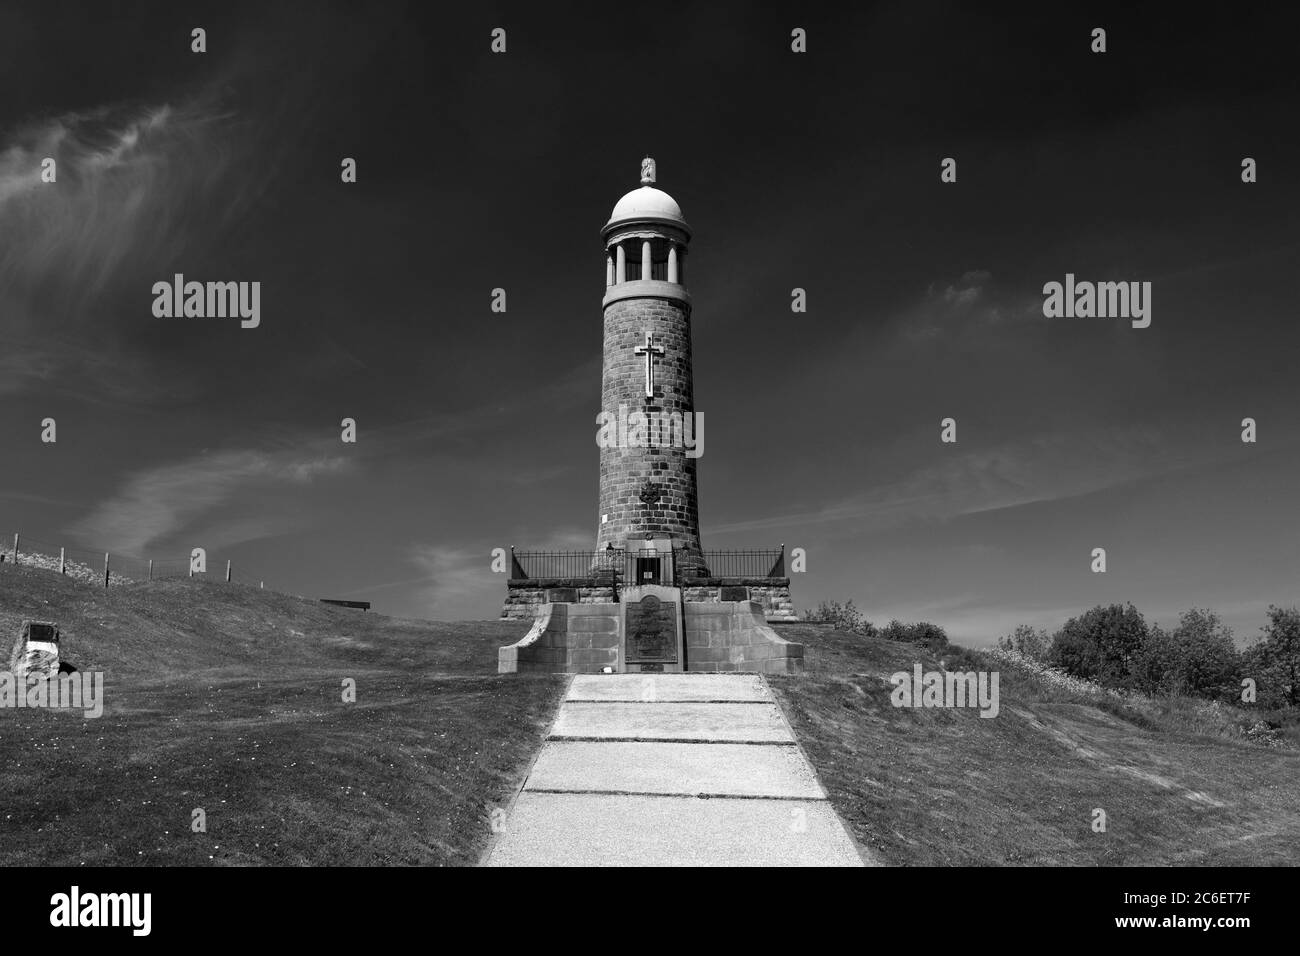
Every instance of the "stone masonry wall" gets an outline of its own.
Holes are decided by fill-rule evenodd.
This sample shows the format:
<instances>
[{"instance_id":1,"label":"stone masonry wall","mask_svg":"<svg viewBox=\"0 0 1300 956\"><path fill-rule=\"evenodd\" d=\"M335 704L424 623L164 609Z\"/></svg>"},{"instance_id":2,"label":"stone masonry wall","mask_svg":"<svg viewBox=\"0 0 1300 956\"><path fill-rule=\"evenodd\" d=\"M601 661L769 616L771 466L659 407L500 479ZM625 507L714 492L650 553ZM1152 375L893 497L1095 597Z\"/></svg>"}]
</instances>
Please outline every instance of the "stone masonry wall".
<instances>
[{"instance_id":1,"label":"stone masonry wall","mask_svg":"<svg viewBox=\"0 0 1300 956\"><path fill-rule=\"evenodd\" d=\"M728 590L729 597L759 602L767 622L797 621L798 617L792 602L788 578L702 578L682 585L682 599L689 602L718 603L723 600L723 589L744 589L743 599L735 590ZM555 593L558 589L574 589L579 604L602 604L616 602L615 590L609 585L595 585L588 579L512 579L508 584L508 591L499 619L532 620L541 606L562 596Z\"/></svg>"},{"instance_id":2,"label":"stone masonry wall","mask_svg":"<svg viewBox=\"0 0 1300 956\"><path fill-rule=\"evenodd\" d=\"M498 673L599 673L604 667L619 668L621 655L621 632L617 605L548 604L534 620L529 634L516 643L498 649Z\"/></svg>"},{"instance_id":3,"label":"stone masonry wall","mask_svg":"<svg viewBox=\"0 0 1300 956\"><path fill-rule=\"evenodd\" d=\"M704 603L687 602L684 606L687 670L694 672L748 672L790 674L802 671L804 664L804 645L782 639L765 622L757 602L732 602Z\"/></svg>"},{"instance_id":4,"label":"stone masonry wall","mask_svg":"<svg viewBox=\"0 0 1300 956\"><path fill-rule=\"evenodd\" d=\"M596 585L587 579L513 579L508 582L508 592L500 616L500 620L517 619L533 619L542 605L547 604L554 590L571 588L576 589L579 604L600 604L615 603L614 589L608 585Z\"/></svg>"},{"instance_id":5,"label":"stone masonry wall","mask_svg":"<svg viewBox=\"0 0 1300 956\"><path fill-rule=\"evenodd\" d=\"M617 417L621 405L632 411L690 414L694 412L689 304L679 299L649 297L620 299L609 303L604 312L604 344L601 410ZM628 536L644 539L647 534L676 538L680 546L698 552L699 545L696 459L689 458L682 447L640 448L602 448L600 452L600 483L597 550L603 550L610 541L622 548ZM655 397L649 402L645 395L645 356L635 354L634 349L645 344L645 333L653 333L655 345L665 349L665 354L654 359ZM639 497L647 481L659 487L659 499L648 504ZM608 515L606 522L599 522L599 515Z\"/></svg>"},{"instance_id":6,"label":"stone masonry wall","mask_svg":"<svg viewBox=\"0 0 1300 956\"><path fill-rule=\"evenodd\" d=\"M761 604L766 622L798 620L791 598L789 578L707 578L685 583L683 587L683 600L692 602L717 603L723 601L723 593L726 588L728 596L736 600L751 600ZM734 589L744 589L743 599Z\"/></svg>"}]
</instances>

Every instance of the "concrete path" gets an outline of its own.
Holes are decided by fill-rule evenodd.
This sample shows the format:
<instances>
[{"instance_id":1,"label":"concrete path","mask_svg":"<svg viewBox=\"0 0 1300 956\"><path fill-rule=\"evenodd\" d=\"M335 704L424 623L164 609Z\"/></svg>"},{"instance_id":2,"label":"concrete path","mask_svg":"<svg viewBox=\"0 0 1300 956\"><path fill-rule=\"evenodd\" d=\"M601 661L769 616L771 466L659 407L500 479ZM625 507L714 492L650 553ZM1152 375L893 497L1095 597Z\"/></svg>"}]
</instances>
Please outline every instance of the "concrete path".
<instances>
[{"instance_id":1,"label":"concrete path","mask_svg":"<svg viewBox=\"0 0 1300 956\"><path fill-rule=\"evenodd\" d=\"M788 866L873 864L857 848L829 802L762 677L755 675L659 674L655 675L578 675L573 679L550 734L485 862L490 866L629 865Z\"/></svg>"}]
</instances>

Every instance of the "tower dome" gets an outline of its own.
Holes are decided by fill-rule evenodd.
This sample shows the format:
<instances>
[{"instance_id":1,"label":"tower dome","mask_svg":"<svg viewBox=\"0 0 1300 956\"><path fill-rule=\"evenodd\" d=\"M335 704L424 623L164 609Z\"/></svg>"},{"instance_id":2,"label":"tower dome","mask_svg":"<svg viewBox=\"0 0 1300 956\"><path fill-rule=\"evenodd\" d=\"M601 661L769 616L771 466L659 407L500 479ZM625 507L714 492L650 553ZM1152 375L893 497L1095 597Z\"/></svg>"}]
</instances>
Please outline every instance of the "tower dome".
<instances>
[{"instance_id":1,"label":"tower dome","mask_svg":"<svg viewBox=\"0 0 1300 956\"><path fill-rule=\"evenodd\" d=\"M616 203L606 228L618 224L633 222L662 222L684 227L686 223L679 205L671 196L661 190L647 184L628 192Z\"/></svg>"},{"instance_id":2,"label":"tower dome","mask_svg":"<svg viewBox=\"0 0 1300 956\"><path fill-rule=\"evenodd\" d=\"M615 204L610 218L602 231L607 239L615 229L640 225L657 225L670 227L679 239L689 239L690 231L677 202L668 194L653 185L656 179L656 166L653 158L647 157L642 161L640 187L627 193Z\"/></svg>"}]
</instances>

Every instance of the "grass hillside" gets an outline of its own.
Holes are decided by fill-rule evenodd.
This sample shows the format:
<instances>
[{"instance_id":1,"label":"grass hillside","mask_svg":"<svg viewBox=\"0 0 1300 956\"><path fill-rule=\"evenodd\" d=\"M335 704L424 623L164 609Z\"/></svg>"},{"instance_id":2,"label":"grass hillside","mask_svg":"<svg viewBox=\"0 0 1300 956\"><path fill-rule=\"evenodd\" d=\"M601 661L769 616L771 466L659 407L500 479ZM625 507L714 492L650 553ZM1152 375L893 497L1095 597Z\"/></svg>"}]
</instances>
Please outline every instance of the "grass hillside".
<instances>
[{"instance_id":1,"label":"grass hillside","mask_svg":"<svg viewBox=\"0 0 1300 956\"><path fill-rule=\"evenodd\" d=\"M1300 751L1227 738L1208 723L1197 725L1176 708L1169 714L1064 690L1004 663L989 662L1000 674L1001 715L982 719L976 710L894 708L888 676L921 662L926 670L937 669L938 660L918 647L804 624L780 626L781 636L807 644L807 673L801 676L768 678L834 804L859 839L888 863L904 865L1300 865ZM1094 809L1106 811L1106 832L1093 832Z\"/></svg>"},{"instance_id":2,"label":"grass hillside","mask_svg":"<svg viewBox=\"0 0 1300 956\"><path fill-rule=\"evenodd\" d=\"M0 564L0 630L6 655L24 617L54 620L63 628L63 656L81 670L105 672L105 716L87 720L78 712L0 709L0 864L176 864L464 864L476 862L490 835L490 810L508 801L550 722L564 681L562 677L502 678L495 676L496 649L527 631L519 622L436 623L399 620L223 582L180 579L99 589L43 570ZM191 832L193 809L205 810L207 833ZM356 703L342 702L343 679L356 681Z\"/></svg>"},{"instance_id":3,"label":"grass hillside","mask_svg":"<svg viewBox=\"0 0 1300 956\"><path fill-rule=\"evenodd\" d=\"M0 710L0 865L472 864L489 840L492 809L507 805L555 714L565 677L496 676L496 649L525 633L525 622L407 622L222 582L181 579L100 589L43 570L0 564L0 630L5 656L23 617L55 620L64 628L63 656L81 670L106 672L106 714L98 719L48 710ZM984 720L975 710L899 709L890 705L888 675L939 662L915 646L804 624L789 624L780 633L807 646L806 674L768 679L839 812L862 842L889 864L1300 864L1300 751L1219 736L1213 722L1062 688L1001 662L1001 716ZM191 832L193 809L206 812L207 833ZM342 702L343 679L356 681L357 702ZM1107 812L1106 833L1091 829L1096 808Z\"/></svg>"}]
</instances>

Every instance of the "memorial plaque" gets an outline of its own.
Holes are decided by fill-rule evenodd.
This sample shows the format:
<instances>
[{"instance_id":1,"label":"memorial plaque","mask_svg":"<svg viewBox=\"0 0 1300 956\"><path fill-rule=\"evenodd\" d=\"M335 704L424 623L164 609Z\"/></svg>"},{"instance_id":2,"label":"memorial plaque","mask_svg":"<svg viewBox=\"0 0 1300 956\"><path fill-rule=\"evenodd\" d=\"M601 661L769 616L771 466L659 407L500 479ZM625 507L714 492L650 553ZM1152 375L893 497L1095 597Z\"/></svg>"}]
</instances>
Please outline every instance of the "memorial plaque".
<instances>
[{"instance_id":1,"label":"memorial plaque","mask_svg":"<svg viewBox=\"0 0 1300 956\"><path fill-rule=\"evenodd\" d=\"M552 588L546 590L546 598L548 603L579 603L579 596L576 588Z\"/></svg>"},{"instance_id":2,"label":"memorial plaque","mask_svg":"<svg viewBox=\"0 0 1300 956\"><path fill-rule=\"evenodd\" d=\"M626 663L644 663L648 662L673 663L677 662L677 602L664 602L652 595L648 595L638 602L630 603L625 606L626 641Z\"/></svg>"},{"instance_id":3,"label":"memorial plaque","mask_svg":"<svg viewBox=\"0 0 1300 956\"><path fill-rule=\"evenodd\" d=\"M725 602L731 602L746 601L750 600L749 589L744 586L722 586L720 589L720 601Z\"/></svg>"}]
</instances>

